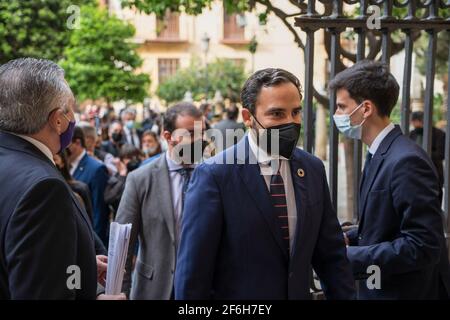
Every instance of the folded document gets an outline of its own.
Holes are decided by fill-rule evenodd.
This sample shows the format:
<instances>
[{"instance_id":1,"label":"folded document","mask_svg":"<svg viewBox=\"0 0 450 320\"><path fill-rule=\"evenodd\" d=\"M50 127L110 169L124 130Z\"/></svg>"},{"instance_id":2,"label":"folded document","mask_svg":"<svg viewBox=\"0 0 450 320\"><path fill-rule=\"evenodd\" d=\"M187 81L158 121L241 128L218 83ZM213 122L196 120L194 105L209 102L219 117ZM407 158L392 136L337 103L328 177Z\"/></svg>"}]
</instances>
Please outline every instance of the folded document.
<instances>
[{"instance_id":1,"label":"folded document","mask_svg":"<svg viewBox=\"0 0 450 320\"><path fill-rule=\"evenodd\" d=\"M110 231L108 255L108 266L107 270L105 294L108 295L116 295L121 294L123 277L124 275L130 236L132 224L120 224L116 222L112 222L110 226Z\"/></svg>"}]
</instances>

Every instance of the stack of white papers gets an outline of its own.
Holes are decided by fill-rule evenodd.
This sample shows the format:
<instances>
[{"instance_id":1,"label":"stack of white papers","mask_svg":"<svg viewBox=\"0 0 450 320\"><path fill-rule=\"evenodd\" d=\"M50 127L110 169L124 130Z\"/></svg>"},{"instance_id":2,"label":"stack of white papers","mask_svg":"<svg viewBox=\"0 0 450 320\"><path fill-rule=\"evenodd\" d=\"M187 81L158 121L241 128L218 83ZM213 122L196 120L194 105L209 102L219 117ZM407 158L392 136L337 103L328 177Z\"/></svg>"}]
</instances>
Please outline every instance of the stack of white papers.
<instances>
[{"instance_id":1,"label":"stack of white papers","mask_svg":"<svg viewBox=\"0 0 450 320\"><path fill-rule=\"evenodd\" d=\"M108 255L108 266L107 270L105 294L108 295L116 295L121 294L123 277L124 274L131 230L132 224L120 224L116 222L112 222L110 226L110 231Z\"/></svg>"}]
</instances>

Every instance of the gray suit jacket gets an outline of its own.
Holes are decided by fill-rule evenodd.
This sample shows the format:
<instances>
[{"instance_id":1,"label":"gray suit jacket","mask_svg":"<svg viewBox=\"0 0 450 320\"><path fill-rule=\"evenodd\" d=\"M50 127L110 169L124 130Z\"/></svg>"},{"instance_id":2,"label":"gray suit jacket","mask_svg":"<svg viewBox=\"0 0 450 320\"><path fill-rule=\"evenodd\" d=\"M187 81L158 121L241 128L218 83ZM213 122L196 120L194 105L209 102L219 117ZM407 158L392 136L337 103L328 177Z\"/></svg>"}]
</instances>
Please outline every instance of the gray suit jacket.
<instances>
[{"instance_id":1,"label":"gray suit jacket","mask_svg":"<svg viewBox=\"0 0 450 320\"><path fill-rule=\"evenodd\" d=\"M159 158L149 164L139 168L128 175L124 192L119 207L116 221L120 223L132 223L132 229L127 261L122 290L132 299L170 299L172 292L176 258L175 223L169 173L164 153ZM131 280L131 272L132 258L135 251L136 240L139 236L139 246L140 246L132 281Z\"/></svg>"}]
</instances>

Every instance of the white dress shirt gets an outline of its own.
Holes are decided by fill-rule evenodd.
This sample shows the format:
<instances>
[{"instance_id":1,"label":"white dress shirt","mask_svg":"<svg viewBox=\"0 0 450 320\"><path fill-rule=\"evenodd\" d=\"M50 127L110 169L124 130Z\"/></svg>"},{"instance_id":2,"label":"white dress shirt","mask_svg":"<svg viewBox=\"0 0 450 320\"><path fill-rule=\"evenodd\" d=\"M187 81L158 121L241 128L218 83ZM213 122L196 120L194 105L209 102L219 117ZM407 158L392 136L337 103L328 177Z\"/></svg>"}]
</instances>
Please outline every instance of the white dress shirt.
<instances>
[{"instance_id":1,"label":"white dress shirt","mask_svg":"<svg viewBox=\"0 0 450 320\"><path fill-rule=\"evenodd\" d=\"M293 248L293 243L295 235L297 220L297 211L294 188L291 173L291 169L289 160L281 156L280 157L276 157L269 155L257 145L253 130L252 129L248 135L249 145L252 152L255 155L261 170L261 173L264 177L268 191L270 192L270 183L272 174L276 174L271 167L271 160L277 160L281 162L280 173L284 182L288 212L288 218L290 243L290 247Z\"/></svg>"},{"instance_id":2,"label":"white dress shirt","mask_svg":"<svg viewBox=\"0 0 450 320\"><path fill-rule=\"evenodd\" d=\"M49 158L52 163L55 164L53 157L53 155L51 151L46 145L39 141L31 137L25 135L19 134L17 134L11 133L29 142L35 146L38 149L48 158Z\"/></svg>"},{"instance_id":3,"label":"white dress shirt","mask_svg":"<svg viewBox=\"0 0 450 320\"><path fill-rule=\"evenodd\" d=\"M140 140L138 135L137 134L135 129L134 128L130 130L129 128L125 126L123 130L124 130L125 136L128 144L132 144L133 145L137 148L139 149L140 147Z\"/></svg>"},{"instance_id":4,"label":"white dress shirt","mask_svg":"<svg viewBox=\"0 0 450 320\"><path fill-rule=\"evenodd\" d=\"M184 178L177 170L184 168L185 166L178 164L171 159L168 152L166 152L166 160L169 172L170 181L172 194L172 199L174 211L174 216L176 228L175 235L177 243L179 243L181 227L181 223L183 207L182 198ZM187 166L189 168L195 168L195 164Z\"/></svg>"},{"instance_id":5,"label":"white dress shirt","mask_svg":"<svg viewBox=\"0 0 450 320\"><path fill-rule=\"evenodd\" d=\"M70 173L72 177L77 168L81 160L84 156L86 154L86 150L82 150L84 151L71 163Z\"/></svg>"},{"instance_id":6,"label":"white dress shirt","mask_svg":"<svg viewBox=\"0 0 450 320\"><path fill-rule=\"evenodd\" d=\"M395 127L395 125L391 122L379 133L372 143L369 148L369 151L373 157L380 145L384 139Z\"/></svg>"}]
</instances>

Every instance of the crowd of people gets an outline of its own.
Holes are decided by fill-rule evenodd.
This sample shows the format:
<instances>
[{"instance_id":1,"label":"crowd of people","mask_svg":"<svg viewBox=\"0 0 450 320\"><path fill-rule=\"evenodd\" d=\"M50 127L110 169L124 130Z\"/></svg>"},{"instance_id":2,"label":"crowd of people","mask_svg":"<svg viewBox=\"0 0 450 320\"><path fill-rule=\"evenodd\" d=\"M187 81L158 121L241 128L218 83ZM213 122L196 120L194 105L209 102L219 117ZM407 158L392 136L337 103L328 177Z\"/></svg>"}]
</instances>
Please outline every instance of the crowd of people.
<instances>
[{"instance_id":1,"label":"crowd of people","mask_svg":"<svg viewBox=\"0 0 450 320\"><path fill-rule=\"evenodd\" d=\"M362 61L340 73L329 84L337 92L337 102L334 123L342 134L361 141L369 147L360 189L359 226L343 232L330 199L325 168L320 160L297 147L301 128L302 97L300 81L288 71L274 68L263 69L251 75L241 90L242 111L233 103L217 116L210 104L176 103L161 114L148 109L141 122L137 122L136 110L126 107L116 115L113 109L91 109L75 116L75 99L59 66L48 60L25 58L11 61L0 67L0 175L3 191L0 195L0 268L0 299L11 299L310 299L311 267L318 276L327 299L449 299L450 273L442 221L440 176L430 157L389 119L398 98L399 86L386 65L371 61ZM132 224L122 295L104 296L103 291L110 225L112 221ZM79 286L68 286L68 270L73 265L82 270ZM382 276L373 284L367 282L369 266L378 266ZM223 139L221 148L206 151L219 134ZM236 122L240 113L244 123Z\"/></svg>"}]
</instances>

